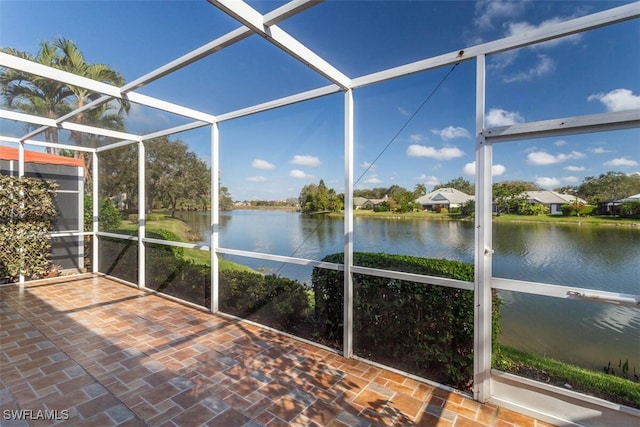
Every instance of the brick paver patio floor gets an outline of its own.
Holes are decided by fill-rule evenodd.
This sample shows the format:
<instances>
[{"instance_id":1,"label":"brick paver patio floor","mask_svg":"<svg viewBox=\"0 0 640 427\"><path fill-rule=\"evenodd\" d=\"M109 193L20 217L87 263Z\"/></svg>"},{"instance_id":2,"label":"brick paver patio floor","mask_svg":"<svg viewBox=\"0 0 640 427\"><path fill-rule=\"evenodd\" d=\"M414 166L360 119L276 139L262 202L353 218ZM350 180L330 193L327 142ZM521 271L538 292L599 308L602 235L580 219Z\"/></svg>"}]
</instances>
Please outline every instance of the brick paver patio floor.
<instances>
[{"instance_id":1,"label":"brick paver patio floor","mask_svg":"<svg viewBox=\"0 0 640 427\"><path fill-rule=\"evenodd\" d=\"M499 407L478 403L466 397L354 360L247 323L200 311L104 278L84 276L57 280L27 283L22 293L19 286L0 287L0 378L1 426L51 425L54 421L46 418L57 417L59 425L122 426L319 426L366 426L370 425L441 426L543 426L547 424Z\"/></svg>"}]
</instances>

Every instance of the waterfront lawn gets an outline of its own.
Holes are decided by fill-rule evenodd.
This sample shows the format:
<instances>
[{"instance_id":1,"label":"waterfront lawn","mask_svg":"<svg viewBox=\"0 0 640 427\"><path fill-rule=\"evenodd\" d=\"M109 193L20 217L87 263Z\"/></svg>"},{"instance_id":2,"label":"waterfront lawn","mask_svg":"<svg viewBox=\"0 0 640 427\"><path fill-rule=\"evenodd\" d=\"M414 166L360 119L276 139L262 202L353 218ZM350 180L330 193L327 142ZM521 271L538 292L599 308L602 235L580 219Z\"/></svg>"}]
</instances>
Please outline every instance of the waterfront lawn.
<instances>
[{"instance_id":1,"label":"waterfront lawn","mask_svg":"<svg viewBox=\"0 0 640 427\"><path fill-rule=\"evenodd\" d=\"M493 221L498 222L525 222L548 223L566 223L583 225L588 224L597 225L640 226L640 220L636 219L622 218L610 216L584 216L578 217L574 216L552 215L532 215L503 214L499 215L493 215ZM475 216L464 216L459 213L439 213L428 211L399 213L387 212L375 212L371 210L354 210L354 217L360 217L390 219L418 219L441 220L456 220L473 221ZM343 216L344 212L330 214L334 216Z\"/></svg>"},{"instance_id":2,"label":"waterfront lawn","mask_svg":"<svg viewBox=\"0 0 640 427\"><path fill-rule=\"evenodd\" d=\"M586 369L562 362L556 359L519 351L509 347L501 346L499 359L496 364L498 369L549 384L587 394L613 402L640 409L640 385L636 373L628 373L629 379L611 374Z\"/></svg>"},{"instance_id":3,"label":"waterfront lawn","mask_svg":"<svg viewBox=\"0 0 640 427\"><path fill-rule=\"evenodd\" d=\"M195 243L203 239L189 227L189 225L180 219L162 215L153 214L152 219L145 220L146 230L152 232L166 230L178 236L180 242L189 243ZM185 260L192 261L196 264L207 265L211 265L210 252L196 249L185 249L183 257ZM252 272L252 269L243 265L232 262L220 257L218 257L220 270L248 271ZM117 230L111 230L112 232L125 231L136 231L138 226L136 221L124 220Z\"/></svg>"},{"instance_id":4,"label":"waterfront lawn","mask_svg":"<svg viewBox=\"0 0 640 427\"><path fill-rule=\"evenodd\" d=\"M640 225L640 221L637 219L621 218L610 216L584 216L578 217L574 216L552 215L528 215L502 214L498 216L494 214L493 219L496 222L530 222L565 223L582 224L605 225Z\"/></svg>"}]
</instances>

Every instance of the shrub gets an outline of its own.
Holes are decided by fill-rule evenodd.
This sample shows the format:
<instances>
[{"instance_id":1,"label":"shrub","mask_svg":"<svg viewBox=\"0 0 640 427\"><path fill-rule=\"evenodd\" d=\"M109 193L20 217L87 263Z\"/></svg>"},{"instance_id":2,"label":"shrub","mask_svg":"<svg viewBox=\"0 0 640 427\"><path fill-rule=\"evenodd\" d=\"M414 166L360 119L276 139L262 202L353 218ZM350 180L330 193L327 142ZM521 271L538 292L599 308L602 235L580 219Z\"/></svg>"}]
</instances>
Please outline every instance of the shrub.
<instances>
[{"instance_id":1,"label":"shrub","mask_svg":"<svg viewBox=\"0 0 640 427\"><path fill-rule=\"evenodd\" d=\"M45 276L51 267L49 259L50 245L49 233L53 230L53 224L57 215L54 200L58 185L54 182L34 178L0 175L0 277L8 277L13 281L18 275L22 274L28 279L36 279Z\"/></svg>"},{"instance_id":2,"label":"shrub","mask_svg":"<svg viewBox=\"0 0 640 427\"><path fill-rule=\"evenodd\" d=\"M525 203L520 209L520 214L525 215L537 216L549 214L549 209L547 206L540 204L535 204Z\"/></svg>"},{"instance_id":3,"label":"shrub","mask_svg":"<svg viewBox=\"0 0 640 427\"><path fill-rule=\"evenodd\" d=\"M458 388L469 388L473 378L473 344L474 300L473 291L359 274L354 274L354 351L365 357L373 356L383 362ZM354 253L354 262L357 266L380 268L411 273L451 278L466 281L474 281L473 265L455 261L373 253ZM316 315L323 328L322 334L328 339L337 339L343 334L343 272L316 268L312 277L315 296ZM494 292L493 341L496 352L499 330L499 299ZM323 261L343 264L343 253L326 256Z\"/></svg>"},{"instance_id":4,"label":"shrub","mask_svg":"<svg viewBox=\"0 0 640 427\"><path fill-rule=\"evenodd\" d=\"M114 204L110 199L101 199L99 202L99 212L98 217L99 227L99 231L108 231L116 229L121 225L122 217ZM92 213L93 211L93 197L84 195L84 227L85 231L92 231L93 223Z\"/></svg>"},{"instance_id":5,"label":"shrub","mask_svg":"<svg viewBox=\"0 0 640 427\"><path fill-rule=\"evenodd\" d=\"M475 212L475 200L468 200L467 202L463 203L460 212L463 216L474 216Z\"/></svg>"},{"instance_id":6,"label":"shrub","mask_svg":"<svg viewBox=\"0 0 640 427\"><path fill-rule=\"evenodd\" d=\"M640 201L632 201L628 202L622 202L620 209L620 217L636 218L640 218Z\"/></svg>"},{"instance_id":7,"label":"shrub","mask_svg":"<svg viewBox=\"0 0 640 427\"><path fill-rule=\"evenodd\" d=\"M300 321L307 313L309 306L307 290L300 282L272 274L266 275L251 272L224 270L219 273L220 310L241 317L245 317L258 321L267 325L286 329Z\"/></svg>"}]
</instances>

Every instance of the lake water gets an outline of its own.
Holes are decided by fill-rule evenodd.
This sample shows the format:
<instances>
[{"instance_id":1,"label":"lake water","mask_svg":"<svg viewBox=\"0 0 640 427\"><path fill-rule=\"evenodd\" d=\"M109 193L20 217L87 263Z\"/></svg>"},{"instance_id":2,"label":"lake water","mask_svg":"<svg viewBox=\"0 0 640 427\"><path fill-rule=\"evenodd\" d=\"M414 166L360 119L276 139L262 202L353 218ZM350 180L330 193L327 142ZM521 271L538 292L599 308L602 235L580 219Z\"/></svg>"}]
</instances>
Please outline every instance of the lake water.
<instances>
[{"instance_id":1,"label":"lake water","mask_svg":"<svg viewBox=\"0 0 640 427\"><path fill-rule=\"evenodd\" d=\"M493 276L640 295L640 227L581 226L574 224L493 223L494 243ZM513 292L500 292L504 303L501 342L520 349L554 357L582 366L599 370L610 361L613 366L628 359L631 370L635 367L640 371L640 309L537 296ZM343 219L273 210L235 210L220 213L220 247L319 260L326 255L343 251ZM473 263L474 237L473 223L457 221L403 220L355 217L354 222L354 251L381 252L450 259ZM271 271L309 284L312 268L247 258L224 256L253 268ZM178 214L204 237L209 231L209 212L184 212Z\"/></svg>"}]
</instances>

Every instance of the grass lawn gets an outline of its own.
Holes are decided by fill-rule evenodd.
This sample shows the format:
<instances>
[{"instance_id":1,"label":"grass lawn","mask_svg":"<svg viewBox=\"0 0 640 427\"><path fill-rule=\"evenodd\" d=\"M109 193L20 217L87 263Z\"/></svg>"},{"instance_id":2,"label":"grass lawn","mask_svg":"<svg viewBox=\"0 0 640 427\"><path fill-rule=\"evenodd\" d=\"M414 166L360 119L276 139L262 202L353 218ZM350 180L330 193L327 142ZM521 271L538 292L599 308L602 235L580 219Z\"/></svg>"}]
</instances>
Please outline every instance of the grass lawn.
<instances>
[{"instance_id":1,"label":"grass lawn","mask_svg":"<svg viewBox=\"0 0 640 427\"><path fill-rule=\"evenodd\" d=\"M584 216L580 217L556 215L539 215L535 216L531 215L503 214L499 216L493 215L493 222L524 222L547 223L563 223L581 225L587 225L640 226L640 220L634 219L599 216ZM458 213L415 212L398 213L388 212L375 212L371 210L354 210L354 217L358 217L388 219L414 219L437 220L451 220L474 221L474 216L468 216L464 217ZM344 212L328 214L332 216L342 217Z\"/></svg>"},{"instance_id":2,"label":"grass lawn","mask_svg":"<svg viewBox=\"0 0 640 427\"><path fill-rule=\"evenodd\" d=\"M503 214L499 216L493 216L493 221L498 222L533 222L540 223L544 222L549 223L570 223L584 225L582 224L605 225L628 226L640 226L640 220L635 219L595 216L584 216L580 217L556 215L538 215L540 216L530 215Z\"/></svg>"},{"instance_id":3,"label":"grass lawn","mask_svg":"<svg viewBox=\"0 0 640 427\"><path fill-rule=\"evenodd\" d=\"M640 385L635 372L627 373L629 379L623 377L581 368L555 359L534 354L519 351L509 347L501 346L501 358L496 367L501 370L536 380L563 388L569 388L575 391L584 393L635 408L640 408ZM617 375L623 374L618 368Z\"/></svg>"},{"instance_id":4,"label":"grass lawn","mask_svg":"<svg viewBox=\"0 0 640 427\"><path fill-rule=\"evenodd\" d=\"M165 230L179 236L180 242L189 243L196 243L203 239L199 236L183 221L177 218L172 218L166 215L161 219L147 219L146 224L146 230L151 232ZM202 250L184 248L184 259L192 261L197 264L207 265L211 264L210 252ZM254 271L254 270L241 264L236 263L226 260L218 256L220 270ZM115 232L119 230L126 231L133 231L137 230L137 224L128 220L123 220L121 224ZM159 216L156 214L151 218Z\"/></svg>"}]
</instances>

